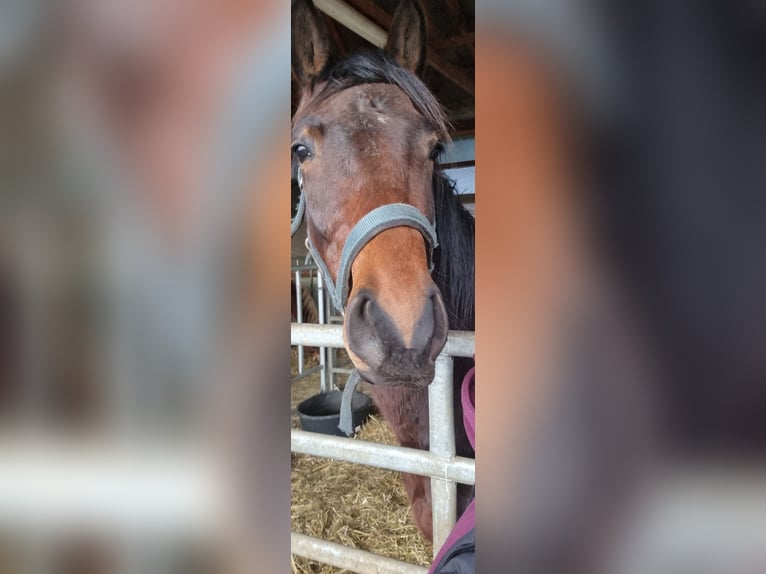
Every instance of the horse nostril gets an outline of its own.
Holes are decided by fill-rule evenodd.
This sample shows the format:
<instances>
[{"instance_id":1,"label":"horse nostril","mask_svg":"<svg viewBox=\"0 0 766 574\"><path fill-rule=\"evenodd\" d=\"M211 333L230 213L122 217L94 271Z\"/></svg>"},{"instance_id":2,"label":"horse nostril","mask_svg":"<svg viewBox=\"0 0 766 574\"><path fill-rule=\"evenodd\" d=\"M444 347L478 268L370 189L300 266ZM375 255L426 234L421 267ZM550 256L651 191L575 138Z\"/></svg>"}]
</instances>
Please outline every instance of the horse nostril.
<instances>
[{"instance_id":1,"label":"horse nostril","mask_svg":"<svg viewBox=\"0 0 766 574\"><path fill-rule=\"evenodd\" d=\"M420 316L415 324L412 339L408 347L415 351L434 360L443 347L446 339L447 328L446 321L446 314L440 292L433 286L427 291Z\"/></svg>"},{"instance_id":2,"label":"horse nostril","mask_svg":"<svg viewBox=\"0 0 766 574\"><path fill-rule=\"evenodd\" d=\"M431 345L430 354L431 358L435 360L438 355L441 351L446 343L447 336L449 327L446 309L442 299L441 294L438 289L434 286L434 291L431 297L431 304L433 315L433 330L431 340Z\"/></svg>"},{"instance_id":3,"label":"horse nostril","mask_svg":"<svg viewBox=\"0 0 766 574\"><path fill-rule=\"evenodd\" d=\"M371 297L363 293L359 293L349 306L349 319L355 322L359 322L367 324L371 321L372 303Z\"/></svg>"},{"instance_id":4,"label":"horse nostril","mask_svg":"<svg viewBox=\"0 0 766 574\"><path fill-rule=\"evenodd\" d=\"M384 350L375 327L374 315L376 311L376 305L372 295L360 291L349 303L346 314L346 333L349 349L371 368L377 368L384 359Z\"/></svg>"},{"instance_id":5,"label":"horse nostril","mask_svg":"<svg viewBox=\"0 0 766 574\"><path fill-rule=\"evenodd\" d=\"M371 315L372 305L372 300L369 298L365 298L361 304L361 314L364 320L369 323L372 319Z\"/></svg>"}]
</instances>

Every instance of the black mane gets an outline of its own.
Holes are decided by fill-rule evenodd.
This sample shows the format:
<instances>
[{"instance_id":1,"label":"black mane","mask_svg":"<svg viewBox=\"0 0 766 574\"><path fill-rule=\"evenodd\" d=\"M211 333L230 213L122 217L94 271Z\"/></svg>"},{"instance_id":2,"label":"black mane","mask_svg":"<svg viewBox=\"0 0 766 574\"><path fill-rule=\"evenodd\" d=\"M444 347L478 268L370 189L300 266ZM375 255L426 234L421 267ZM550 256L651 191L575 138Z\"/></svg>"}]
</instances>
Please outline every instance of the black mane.
<instances>
[{"instance_id":1,"label":"black mane","mask_svg":"<svg viewBox=\"0 0 766 574\"><path fill-rule=\"evenodd\" d=\"M434 170L433 182L436 228L439 244L434 255L434 270L432 276L441 293L447 310L450 329L475 331L475 306L474 302L475 280L475 252L474 245L475 221L473 217L463 206L455 192L455 183L446 177L438 168Z\"/></svg>"},{"instance_id":2,"label":"black mane","mask_svg":"<svg viewBox=\"0 0 766 574\"><path fill-rule=\"evenodd\" d=\"M443 142L449 141L449 125L445 111L438 101L421 80L413 73L399 65L382 50L358 52L338 62L328 64L315 83L320 86L319 91L312 95L312 99L323 100L331 97L344 90L361 84L384 83L396 86L408 96L417 110L435 130Z\"/></svg>"}]
</instances>

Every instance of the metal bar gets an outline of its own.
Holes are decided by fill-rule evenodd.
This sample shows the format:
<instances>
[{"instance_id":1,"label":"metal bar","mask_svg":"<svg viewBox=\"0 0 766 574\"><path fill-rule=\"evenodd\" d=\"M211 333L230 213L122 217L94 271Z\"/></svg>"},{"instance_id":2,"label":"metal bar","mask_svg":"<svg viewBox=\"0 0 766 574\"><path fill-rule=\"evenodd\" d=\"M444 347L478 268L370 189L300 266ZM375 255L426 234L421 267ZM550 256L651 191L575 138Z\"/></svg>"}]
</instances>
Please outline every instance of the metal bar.
<instances>
[{"instance_id":1,"label":"metal bar","mask_svg":"<svg viewBox=\"0 0 766 574\"><path fill-rule=\"evenodd\" d=\"M347 28L368 41L375 46L381 48L385 45L387 37L387 32L371 21L354 8L345 3L340 0L315 0L314 4L319 9L340 23Z\"/></svg>"},{"instance_id":2,"label":"metal bar","mask_svg":"<svg viewBox=\"0 0 766 574\"><path fill-rule=\"evenodd\" d=\"M291 553L361 574L426 574L428 570L426 568L335 543L292 532L291 537Z\"/></svg>"},{"instance_id":3,"label":"metal bar","mask_svg":"<svg viewBox=\"0 0 766 574\"><path fill-rule=\"evenodd\" d=\"M327 323L341 327L344 325L344 317L335 307L329 296L326 299L329 311L329 319ZM342 347L330 348L328 352L329 352L333 359L332 368L336 367L340 364L347 364L349 360L347 356L345 361L341 361L339 355L339 351ZM332 371L331 388L339 388L336 382L338 373L342 371Z\"/></svg>"},{"instance_id":4,"label":"metal bar","mask_svg":"<svg viewBox=\"0 0 766 574\"><path fill-rule=\"evenodd\" d=\"M344 346L343 337L343 329L341 325L298 324L294 323L291 326L291 345L322 346L340 348ZM467 331L450 331L442 354L461 357L472 357L475 353L475 346L474 333Z\"/></svg>"},{"instance_id":5,"label":"metal bar","mask_svg":"<svg viewBox=\"0 0 766 574\"><path fill-rule=\"evenodd\" d=\"M430 42L430 46L436 50L442 50L457 46L471 44L475 42L475 32L468 32L443 38L435 38Z\"/></svg>"},{"instance_id":6,"label":"metal bar","mask_svg":"<svg viewBox=\"0 0 766 574\"><path fill-rule=\"evenodd\" d=\"M315 263L295 263L291 265L291 272L300 271L314 271L319 270Z\"/></svg>"},{"instance_id":7,"label":"metal bar","mask_svg":"<svg viewBox=\"0 0 766 574\"><path fill-rule=\"evenodd\" d=\"M324 324L326 317L326 304L323 274L317 272L317 288L318 320L320 324ZM329 386L330 380L327 362L327 347L319 347L321 372L320 379L320 388L321 392L329 392L330 388Z\"/></svg>"},{"instance_id":8,"label":"metal bar","mask_svg":"<svg viewBox=\"0 0 766 574\"><path fill-rule=\"evenodd\" d=\"M454 457L449 460L434 456L427 451L398 446L386 445L373 442L351 439L292 429L291 434L291 451L293 452L329 458L402 472L440 478L466 484L475 484L475 460L463 457Z\"/></svg>"},{"instance_id":9,"label":"metal bar","mask_svg":"<svg viewBox=\"0 0 766 574\"><path fill-rule=\"evenodd\" d=\"M337 359L337 349L335 348L322 347L326 350L328 361L328 378L329 380L328 385L330 389L334 389L338 388L335 382L335 371ZM329 299L329 295L326 291L322 298L327 310L327 319L326 324L331 324L335 321L334 312L333 314L334 308Z\"/></svg>"},{"instance_id":10,"label":"metal bar","mask_svg":"<svg viewBox=\"0 0 766 574\"><path fill-rule=\"evenodd\" d=\"M298 324L303 324L302 294L302 284L300 271L295 271L296 308L296 319ZM303 374L304 352L303 345L298 343L298 370L299 374Z\"/></svg>"},{"instance_id":11,"label":"metal bar","mask_svg":"<svg viewBox=\"0 0 766 574\"><path fill-rule=\"evenodd\" d=\"M334 382L335 378L335 375L337 371L335 367L335 357L337 349L333 348L323 347L327 352L328 362L328 369L329 387L332 389L337 388Z\"/></svg>"},{"instance_id":12,"label":"metal bar","mask_svg":"<svg viewBox=\"0 0 766 574\"><path fill-rule=\"evenodd\" d=\"M296 375L291 378L291 381L294 382L301 380L315 373L321 369L321 365L317 365L309 369L305 369L303 372Z\"/></svg>"},{"instance_id":13,"label":"metal bar","mask_svg":"<svg viewBox=\"0 0 766 574\"><path fill-rule=\"evenodd\" d=\"M429 388L429 436L431 456L443 460L447 463L455 458L454 418L453 407L453 362L450 357L441 355L437 358L435 377ZM456 486L455 482L435 477L431 478L433 536L433 545L434 557L437 554L456 522Z\"/></svg>"}]
</instances>

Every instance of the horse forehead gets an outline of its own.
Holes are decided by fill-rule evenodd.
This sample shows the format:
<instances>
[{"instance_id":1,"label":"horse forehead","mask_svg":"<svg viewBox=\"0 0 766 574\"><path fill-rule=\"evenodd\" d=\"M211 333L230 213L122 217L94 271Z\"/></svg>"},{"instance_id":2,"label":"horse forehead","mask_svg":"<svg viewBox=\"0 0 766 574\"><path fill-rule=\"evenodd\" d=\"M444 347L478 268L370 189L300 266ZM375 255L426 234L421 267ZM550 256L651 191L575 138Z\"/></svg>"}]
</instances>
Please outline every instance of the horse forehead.
<instances>
[{"instance_id":1,"label":"horse forehead","mask_svg":"<svg viewBox=\"0 0 766 574\"><path fill-rule=\"evenodd\" d=\"M403 91L395 86L387 84L364 84L348 88L329 99L317 110L321 116L326 112L328 122L336 123L340 125L368 127L370 122L379 127L386 127L393 123L399 125L413 125L425 127L421 116L417 111L411 101Z\"/></svg>"},{"instance_id":2,"label":"horse forehead","mask_svg":"<svg viewBox=\"0 0 766 574\"><path fill-rule=\"evenodd\" d=\"M349 98L355 98L359 111L369 111L395 114L407 117L420 117L408 96L399 88L393 85L385 84L363 84L349 89Z\"/></svg>"}]
</instances>

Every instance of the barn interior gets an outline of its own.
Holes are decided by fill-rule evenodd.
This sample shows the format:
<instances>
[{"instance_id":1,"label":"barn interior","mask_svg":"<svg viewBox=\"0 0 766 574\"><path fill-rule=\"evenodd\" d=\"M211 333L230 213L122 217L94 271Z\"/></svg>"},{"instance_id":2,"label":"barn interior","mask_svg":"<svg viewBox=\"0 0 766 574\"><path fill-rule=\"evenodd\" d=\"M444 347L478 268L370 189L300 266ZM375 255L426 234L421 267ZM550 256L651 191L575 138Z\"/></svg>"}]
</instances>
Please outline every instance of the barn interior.
<instances>
[{"instance_id":1,"label":"barn interior","mask_svg":"<svg viewBox=\"0 0 766 574\"><path fill-rule=\"evenodd\" d=\"M471 213L475 213L475 94L474 84L475 60L474 4L472 0L429 0L423 3L428 21L428 48L427 65L422 79L446 110L452 129L453 144L448 147L440 160L442 167L451 178L455 179L462 202ZM397 0L318 0L315 4L323 13L323 18L330 32L335 52L340 56L381 46L381 41L390 27ZM293 259L303 260L306 256L304 224L292 239L291 252ZM294 72L291 76L291 105L294 113L301 96ZM298 201L299 191L293 174L292 197L293 215Z\"/></svg>"},{"instance_id":2,"label":"barn interior","mask_svg":"<svg viewBox=\"0 0 766 574\"><path fill-rule=\"evenodd\" d=\"M388 470L294 453L292 460L292 503L291 522L293 531L424 567L430 565L434 548L419 532L414 523L399 474ZM427 64L422 79L446 110L452 129L452 141L440 159L441 168L454 180L463 205L473 214L475 206L475 175L474 6L471 0L423 1L428 20L428 51ZM381 47L397 4L396 0L319 0L314 3L323 13L337 55L341 56L361 50ZM292 358L292 427L301 428L296 407L322 389L343 388L350 363L342 350L326 349L327 373L322 373L316 349L300 349L294 346ZM319 302L317 271L298 271L307 260L305 222L292 238L291 253L297 282ZM357 439L395 446L396 440L387 423L374 413L360 429ZM342 572L337 568L294 555L291 570L297 574ZM301 94L293 73L291 87L292 111L296 109ZM327 321L336 324L343 320L325 299ZM299 190L293 173L292 192L293 217L298 202ZM301 320L317 321L316 310L312 308ZM362 383L360 390L367 393L366 384Z\"/></svg>"}]
</instances>

